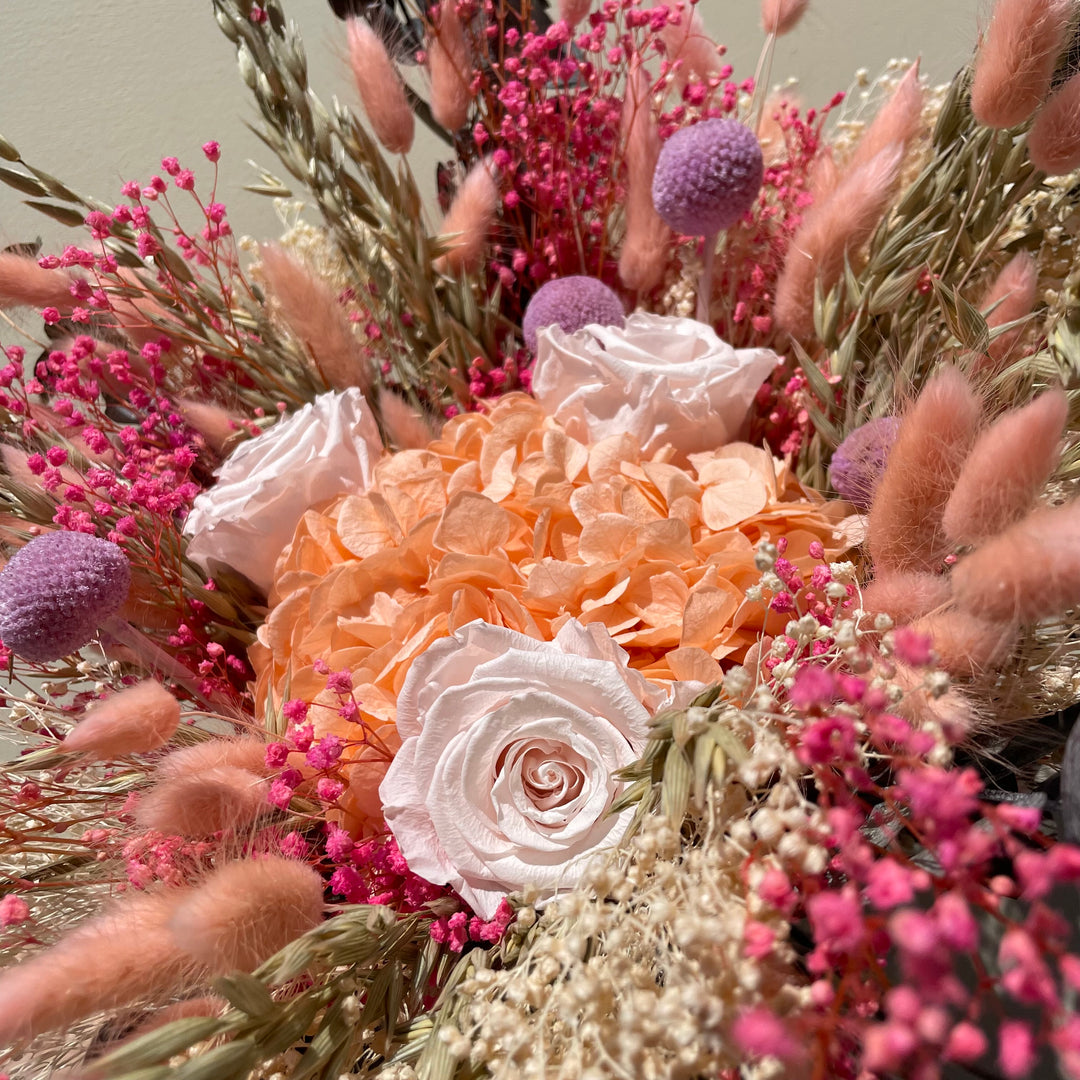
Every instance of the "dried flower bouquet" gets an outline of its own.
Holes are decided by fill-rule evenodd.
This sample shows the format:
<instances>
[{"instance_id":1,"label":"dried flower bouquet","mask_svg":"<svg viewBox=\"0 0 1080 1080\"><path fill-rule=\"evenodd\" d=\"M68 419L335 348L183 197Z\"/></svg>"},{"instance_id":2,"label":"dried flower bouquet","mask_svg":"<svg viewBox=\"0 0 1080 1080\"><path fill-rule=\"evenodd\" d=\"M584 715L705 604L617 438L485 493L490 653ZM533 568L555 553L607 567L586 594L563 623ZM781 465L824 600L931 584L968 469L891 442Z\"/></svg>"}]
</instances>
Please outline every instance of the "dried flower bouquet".
<instances>
[{"instance_id":1,"label":"dried flower bouquet","mask_svg":"<svg viewBox=\"0 0 1080 1080\"><path fill-rule=\"evenodd\" d=\"M0 620L8 725L22 752L1 769L0 1038L15 1075L137 1080L807 1077L1080 1077L1080 947L1075 926L1080 875L1080 699L1079 326L1080 6L1073 0L998 0L969 67L935 90L908 64L891 65L855 111L840 92L820 110L733 73L690 3L462 0L368 6L341 31L358 90L353 106L315 96L298 31L275 0L212 0L285 176L262 172L252 190L289 201L284 237L238 244L216 190L222 147L208 141L198 173L173 157L115 204L85 198L0 141L0 180L88 239L56 254L21 248L0 252L0 308L31 347L9 346L0 375ZM439 223L428 222L407 159L419 123L447 144ZM762 72L807 0L764 0Z\"/></svg>"}]
</instances>

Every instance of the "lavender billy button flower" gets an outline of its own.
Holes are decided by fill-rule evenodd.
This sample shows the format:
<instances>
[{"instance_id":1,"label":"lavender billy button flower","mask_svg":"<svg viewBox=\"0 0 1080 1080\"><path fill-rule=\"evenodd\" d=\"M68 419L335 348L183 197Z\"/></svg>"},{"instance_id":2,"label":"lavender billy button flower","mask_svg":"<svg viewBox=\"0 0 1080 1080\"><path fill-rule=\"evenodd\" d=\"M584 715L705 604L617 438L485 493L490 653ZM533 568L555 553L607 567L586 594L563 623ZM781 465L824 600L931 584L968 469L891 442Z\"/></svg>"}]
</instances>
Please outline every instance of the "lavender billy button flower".
<instances>
[{"instance_id":1,"label":"lavender billy button flower","mask_svg":"<svg viewBox=\"0 0 1080 1080\"><path fill-rule=\"evenodd\" d=\"M674 231L693 236L713 236L732 225L753 205L762 184L764 169L761 147L754 133L736 120L713 118L678 130L663 144L654 173L652 193L656 211Z\"/></svg>"},{"instance_id":2,"label":"lavender billy button flower","mask_svg":"<svg viewBox=\"0 0 1080 1080\"><path fill-rule=\"evenodd\" d=\"M714 118L677 130L663 145L654 171L652 193L655 210L675 232L704 238L702 271L698 286L697 321L708 323L712 284L712 269L718 233L733 226L753 204L761 187L764 173L763 155L756 134L736 120Z\"/></svg>"},{"instance_id":3,"label":"lavender billy button flower","mask_svg":"<svg viewBox=\"0 0 1080 1080\"><path fill-rule=\"evenodd\" d=\"M900 421L897 417L887 416L872 420L856 429L843 440L834 453L829 470L830 483L836 492L862 510L869 510L878 483L884 471L887 459L900 427Z\"/></svg>"},{"instance_id":4,"label":"lavender billy button flower","mask_svg":"<svg viewBox=\"0 0 1080 1080\"><path fill-rule=\"evenodd\" d=\"M586 276L574 275L552 280L541 286L529 301L523 319L522 328L526 345L535 354L537 346L537 332L544 327L557 324L565 333L574 333L590 324L622 327L625 321L625 313L621 302L616 294L600 280Z\"/></svg>"},{"instance_id":5,"label":"lavender billy button flower","mask_svg":"<svg viewBox=\"0 0 1080 1080\"><path fill-rule=\"evenodd\" d=\"M19 658L36 663L49 662L77 651L94 637L99 627L119 610L126 601L130 585L130 567L124 552L114 543L79 532L55 532L35 538L16 553L0 574L0 638Z\"/></svg>"}]
</instances>

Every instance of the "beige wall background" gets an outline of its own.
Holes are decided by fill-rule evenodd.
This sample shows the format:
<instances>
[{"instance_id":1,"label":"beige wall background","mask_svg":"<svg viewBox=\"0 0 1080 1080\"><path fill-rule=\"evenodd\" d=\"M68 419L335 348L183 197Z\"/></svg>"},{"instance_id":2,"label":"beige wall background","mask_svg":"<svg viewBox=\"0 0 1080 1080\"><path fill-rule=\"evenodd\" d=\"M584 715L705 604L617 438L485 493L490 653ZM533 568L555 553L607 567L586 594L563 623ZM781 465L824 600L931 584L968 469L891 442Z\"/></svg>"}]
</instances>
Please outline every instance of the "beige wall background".
<instances>
[{"instance_id":1,"label":"beige wall background","mask_svg":"<svg viewBox=\"0 0 1080 1080\"><path fill-rule=\"evenodd\" d=\"M83 194L117 202L122 181L148 178L169 154L196 169L202 191L210 175L198 147L209 138L221 142L219 198L227 204L235 231L266 238L280 231L271 201L241 190L256 178L245 161L252 158L277 173L274 157L243 125L256 114L237 72L233 48L216 27L208 0L0 0L0 132L34 165L53 173ZM989 0L813 0L797 31L779 41L772 69L772 84L796 75L806 104L823 104L836 91L848 87L857 68L878 72L891 57L922 57L924 71L936 82L948 80L972 50ZM342 27L325 0L282 0L287 14L302 28L313 85L324 101L334 95L355 102L344 61ZM725 44L737 78L752 77L763 40L758 20L758 0L702 0L698 8L712 36ZM80 237L22 205L22 195L0 186L0 247L42 236L50 250ZM413 155L414 171L430 194L440 146L421 135Z\"/></svg>"}]
</instances>

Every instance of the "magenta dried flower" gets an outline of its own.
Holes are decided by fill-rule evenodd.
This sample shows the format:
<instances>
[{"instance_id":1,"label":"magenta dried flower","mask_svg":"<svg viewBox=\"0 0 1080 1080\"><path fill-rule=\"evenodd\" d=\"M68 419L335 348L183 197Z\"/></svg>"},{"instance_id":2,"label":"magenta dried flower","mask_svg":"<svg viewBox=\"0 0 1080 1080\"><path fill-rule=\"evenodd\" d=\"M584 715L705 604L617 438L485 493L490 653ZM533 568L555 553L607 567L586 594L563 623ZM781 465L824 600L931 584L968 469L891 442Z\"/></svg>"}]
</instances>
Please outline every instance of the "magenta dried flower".
<instances>
[{"instance_id":1,"label":"magenta dried flower","mask_svg":"<svg viewBox=\"0 0 1080 1080\"><path fill-rule=\"evenodd\" d=\"M737 120L714 118L678 130L663 144L654 173L652 193L655 208L666 223L677 232L693 236L712 236L730 227L752 206L762 185L764 168L761 146L753 132Z\"/></svg>"},{"instance_id":2,"label":"magenta dried flower","mask_svg":"<svg viewBox=\"0 0 1080 1080\"><path fill-rule=\"evenodd\" d=\"M535 353L537 345L537 332L544 327L557 324L565 333L574 333L590 324L621 327L626 319L622 303L612 289L599 280L588 276L573 275L549 281L540 287L529 302L524 315L522 327L525 341L529 349Z\"/></svg>"},{"instance_id":3,"label":"magenta dried flower","mask_svg":"<svg viewBox=\"0 0 1080 1080\"><path fill-rule=\"evenodd\" d=\"M131 574L127 557L115 543L79 532L50 533L33 539L16 553L0 574L0 638L17 656L34 663L50 662L78 650L94 637L99 627L120 609L127 599Z\"/></svg>"},{"instance_id":4,"label":"magenta dried flower","mask_svg":"<svg viewBox=\"0 0 1080 1080\"><path fill-rule=\"evenodd\" d=\"M897 417L887 416L872 420L856 429L842 441L834 453L829 470L830 483L836 492L862 510L868 510L900 426L900 421Z\"/></svg>"}]
</instances>

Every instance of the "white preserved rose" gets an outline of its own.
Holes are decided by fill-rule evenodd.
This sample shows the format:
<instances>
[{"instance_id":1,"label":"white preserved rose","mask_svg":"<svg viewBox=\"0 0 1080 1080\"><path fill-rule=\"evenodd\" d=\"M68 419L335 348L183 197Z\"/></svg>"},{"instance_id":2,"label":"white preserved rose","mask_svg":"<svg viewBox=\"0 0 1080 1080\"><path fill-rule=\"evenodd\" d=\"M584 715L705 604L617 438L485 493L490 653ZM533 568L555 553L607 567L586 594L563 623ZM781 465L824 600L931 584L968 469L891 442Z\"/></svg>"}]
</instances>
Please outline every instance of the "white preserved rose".
<instances>
[{"instance_id":1,"label":"white preserved rose","mask_svg":"<svg viewBox=\"0 0 1080 1080\"><path fill-rule=\"evenodd\" d=\"M491 919L505 894L527 888L538 890L541 901L576 883L589 860L620 841L634 812L608 813L623 785L614 774L637 759L645 744L649 719L667 695L629 667L627 655L600 624L584 626L572 619L549 644L478 620L434 645L413 662L399 696L397 724L403 743L379 789L386 821L412 871L434 883L451 885L483 919Z\"/></svg>"},{"instance_id":2,"label":"white preserved rose","mask_svg":"<svg viewBox=\"0 0 1080 1080\"><path fill-rule=\"evenodd\" d=\"M215 484L197 497L183 529L190 537L187 555L211 575L217 562L238 571L267 593L273 583L276 559L292 539L299 520L307 509L345 493L362 493L371 481L372 469L383 449L375 420L360 390L353 387L342 392L324 394L255 438L241 444L222 464Z\"/></svg>"},{"instance_id":3,"label":"white preserved rose","mask_svg":"<svg viewBox=\"0 0 1080 1080\"><path fill-rule=\"evenodd\" d=\"M538 333L538 354L532 377L532 391L543 406L575 439L587 443L625 432L635 437L647 456L669 443L683 460L691 453L713 450L736 438L759 388L779 361L775 353L765 348L737 349L721 340L709 326L694 320L636 312L628 317L624 327L591 326L569 335L553 324Z\"/></svg>"}]
</instances>

